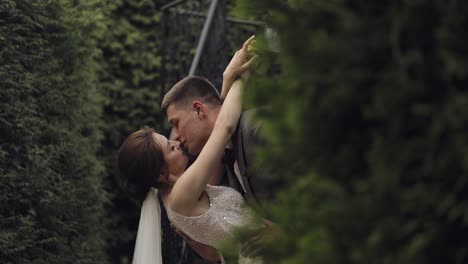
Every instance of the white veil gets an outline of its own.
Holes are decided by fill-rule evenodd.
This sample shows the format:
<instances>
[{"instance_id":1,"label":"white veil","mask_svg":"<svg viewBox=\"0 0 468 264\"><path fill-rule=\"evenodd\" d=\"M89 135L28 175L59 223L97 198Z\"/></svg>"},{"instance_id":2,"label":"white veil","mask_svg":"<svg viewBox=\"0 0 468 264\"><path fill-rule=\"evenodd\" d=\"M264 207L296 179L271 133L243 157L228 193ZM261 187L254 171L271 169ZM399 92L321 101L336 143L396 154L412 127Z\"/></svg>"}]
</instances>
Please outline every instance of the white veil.
<instances>
[{"instance_id":1,"label":"white veil","mask_svg":"<svg viewBox=\"0 0 468 264\"><path fill-rule=\"evenodd\" d=\"M161 210L157 194L157 189L153 188L150 188L143 203L141 210L138 230L134 253L133 260L133 264L162 264L161 241Z\"/></svg>"}]
</instances>

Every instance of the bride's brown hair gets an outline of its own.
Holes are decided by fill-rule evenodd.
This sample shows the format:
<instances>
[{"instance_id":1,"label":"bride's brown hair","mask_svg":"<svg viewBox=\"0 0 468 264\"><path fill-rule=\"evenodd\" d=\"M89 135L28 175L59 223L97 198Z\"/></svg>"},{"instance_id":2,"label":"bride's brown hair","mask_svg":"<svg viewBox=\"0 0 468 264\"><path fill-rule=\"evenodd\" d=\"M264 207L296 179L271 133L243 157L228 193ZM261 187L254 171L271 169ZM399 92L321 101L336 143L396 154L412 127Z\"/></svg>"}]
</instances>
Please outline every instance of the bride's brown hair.
<instances>
[{"instance_id":1,"label":"bride's brown hair","mask_svg":"<svg viewBox=\"0 0 468 264\"><path fill-rule=\"evenodd\" d=\"M150 187L160 187L156 181L160 174L166 170L166 166L164 158L164 154L160 145L155 139L154 136L155 130L149 127L145 127L131 134L123 143L119 150L117 162L120 178L122 181L123 186L131 196L141 201L144 199Z\"/></svg>"}]
</instances>

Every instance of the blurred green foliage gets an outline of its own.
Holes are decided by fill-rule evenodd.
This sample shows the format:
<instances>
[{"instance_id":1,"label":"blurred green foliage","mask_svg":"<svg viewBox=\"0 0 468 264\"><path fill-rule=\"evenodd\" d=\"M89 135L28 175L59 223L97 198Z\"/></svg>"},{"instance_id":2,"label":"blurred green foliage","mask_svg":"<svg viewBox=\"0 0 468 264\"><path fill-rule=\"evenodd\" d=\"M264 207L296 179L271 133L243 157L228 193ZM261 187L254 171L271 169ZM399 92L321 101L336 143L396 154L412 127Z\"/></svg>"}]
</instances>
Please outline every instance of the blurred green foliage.
<instances>
[{"instance_id":1,"label":"blurred green foliage","mask_svg":"<svg viewBox=\"0 0 468 264\"><path fill-rule=\"evenodd\" d=\"M246 17L262 17L278 34L280 53L266 51L248 91L250 105L270 104L272 110L261 116L266 135L272 144L267 149L259 150L260 163L270 165L278 176L290 184L279 196L278 203L270 207L270 218L286 231L270 244L264 254L266 263L466 263L468 259L468 176L468 66L468 39L464 33L468 23L468 2L458 0L442 1L322 1L239 0L238 11ZM267 48L272 42L264 36L258 45Z\"/></svg>"}]
</instances>

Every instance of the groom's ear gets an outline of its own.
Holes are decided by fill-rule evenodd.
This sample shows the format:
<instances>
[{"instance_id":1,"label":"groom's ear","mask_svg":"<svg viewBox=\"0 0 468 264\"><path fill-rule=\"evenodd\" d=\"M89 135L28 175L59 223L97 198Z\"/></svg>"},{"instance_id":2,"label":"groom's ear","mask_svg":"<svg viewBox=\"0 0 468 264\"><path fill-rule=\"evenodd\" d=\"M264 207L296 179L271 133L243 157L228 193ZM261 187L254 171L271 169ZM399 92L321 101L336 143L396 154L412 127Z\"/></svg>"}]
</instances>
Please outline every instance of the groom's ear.
<instances>
[{"instance_id":1,"label":"groom's ear","mask_svg":"<svg viewBox=\"0 0 468 264\"><path fill-rule=\"evenodd\" d=\"M196 112L198 117L198 118L202 118L204 114L204 107L203 103L202 103L199 101L193 101L192 104L192 110Z\"/></svg>"}]
</instances>

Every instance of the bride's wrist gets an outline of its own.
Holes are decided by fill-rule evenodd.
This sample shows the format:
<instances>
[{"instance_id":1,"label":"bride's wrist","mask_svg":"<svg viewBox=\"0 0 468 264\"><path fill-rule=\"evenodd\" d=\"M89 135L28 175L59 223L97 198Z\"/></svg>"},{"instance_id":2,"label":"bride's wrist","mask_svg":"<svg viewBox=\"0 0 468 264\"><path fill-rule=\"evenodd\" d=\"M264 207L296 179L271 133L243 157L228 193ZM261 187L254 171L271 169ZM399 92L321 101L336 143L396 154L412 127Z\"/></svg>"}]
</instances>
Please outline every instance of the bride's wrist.
<instances>
[{"instance_id":1,"label":"bride's wrist","mask_svg":"<svg viewBox=\"0 0 468 264\"><path fill-rule=\"evenodd\" d=\"M223 75L223 83L229 84L230 82L231 84L238 78L232 75Z\"/></svg>"},{"instance_id":2,"label":"bride's wrist","mask_svg":"<svg viewBox=\"0 0 468 264\"><path fill-rule=\"evenodd\" d=\"M239 83L241 85L245 85L246 80L240 76L239 76L232 82L235 83Z\"/></svg>"}]
</instances>

